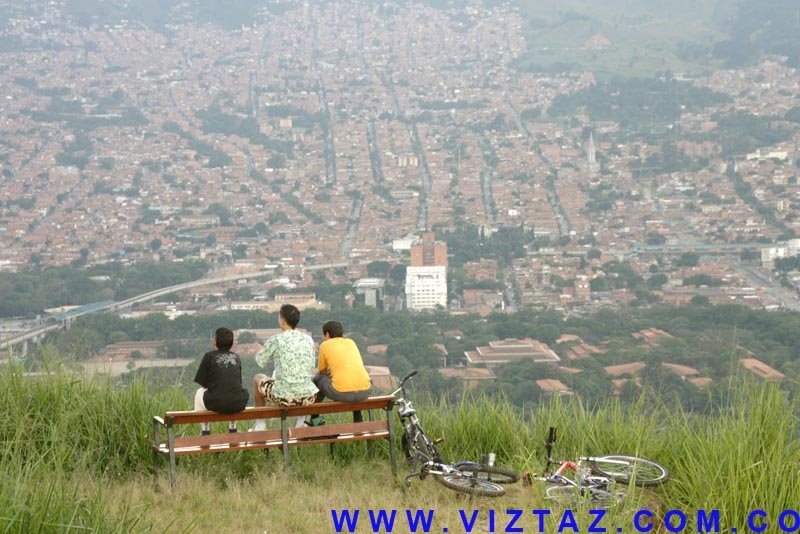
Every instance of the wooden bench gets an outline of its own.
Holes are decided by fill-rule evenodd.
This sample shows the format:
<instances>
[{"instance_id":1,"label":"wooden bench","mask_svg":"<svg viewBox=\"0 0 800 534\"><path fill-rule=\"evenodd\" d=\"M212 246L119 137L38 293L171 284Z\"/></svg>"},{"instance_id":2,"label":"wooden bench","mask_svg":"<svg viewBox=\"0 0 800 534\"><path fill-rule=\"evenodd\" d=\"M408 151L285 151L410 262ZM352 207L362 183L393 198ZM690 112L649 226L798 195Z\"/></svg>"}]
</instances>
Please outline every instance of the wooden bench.
<instances>
[{"instance_id":1,"label":"wooden bench","mask_svg":"<svg viewBox=\"0 0 800 534\"><path fill-rule=\"evenodd\" d=\"M285 469L289 468L289 447L304 445L382 439L388 439L392 471L396 475L396 455L394 440L393 396L378 396L357 403L325 402L302 407L284 407L280 406L252 407L233 414L222 414L210 411L169 411L162 417L157 416L153 418L154 441L152 447L154 477L157 473L159 460L162 455L169 458L170 468L170 481L173 488L176 480L176 457L181 455L277 448L282 448ZM207 423L251 420L256 419L280 419L280 428L253 432L241 431L234 433L224 433L201 436L199 426L192 428L190 436L175 436L176 427L183 425L197 425ZM313 427L289 428L288 419L314 414L349 413L356 410L367 411L367 419L357 423L336 423ZM373 410L383 410L383 418L373 418ZM166 442L161 442L161 431L166 429ZM371 455L371 443L366 444Z\"/></svg>"}]
</instances>

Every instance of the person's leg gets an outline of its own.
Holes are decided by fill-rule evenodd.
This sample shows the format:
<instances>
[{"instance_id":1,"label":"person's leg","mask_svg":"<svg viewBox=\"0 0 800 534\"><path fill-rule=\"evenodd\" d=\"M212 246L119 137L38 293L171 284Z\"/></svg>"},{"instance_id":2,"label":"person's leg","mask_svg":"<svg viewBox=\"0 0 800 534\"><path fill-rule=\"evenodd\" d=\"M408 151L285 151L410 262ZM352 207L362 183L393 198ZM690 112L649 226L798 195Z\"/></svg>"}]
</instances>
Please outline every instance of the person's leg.
<instances>
[{"instance_id":1,"label":"person's leg","mask_svg":"<svg viewBox=\"0 0 800 534\"><path fill-rule=\"evenodd\" d=\"M342 402L360 402L367 399L370 393L370 390L357 391L353 392L340 392L333 387L332 382L329 376L325 375L326 376L315 383L320 390L320 394L324 392L324 395L332 400ZM353 422L363 422L363 417L361 411L353 411Z\"/></svg>"},{"instance_id":2,"label":"person's leg","mask_svg":"<svg viewBox=\"0 0 800 534\"><path fill-rule=\"evenodd\" d=\"M343 402L360 402L367 399L371 391L369 390L350 392L339 392L334 389L331 393L331 398L336 401ZM361 411L353 411L352 414L354 423L363 422L363 417Z\"/></svg>"},{"instance_id":3,"label":"person's leg","mask_svg":"<svg viewBox=\"0 0 800 534\"><path fill-rule=\"evenodd\" d=\"M254 404L255 407L261 407L266 406L266 401L263 393L260 386L262 382L269 378L263 374L258 374L253 377L252 386L253 386Z\"/></svg>"},{"instance_id":4,"label":"person's leg","mask_svg":"<svg viewBox=\"0 0 800 534\"><path fill-rule=\"evenodd\" d=\"M339 398L334 400L339 400L343 402L360 402L366 400L369 396L371 390L363 390L365 391L360 391L343 393L339 393ZM352 414L354 423L358 423L363 421L363 416L361 411L353 411Z\"/></svg>"},{"instance_id":5,"label":"person's leg","mask_svg":"<svg viewBox=\"0 0 800 534\"><path fill-rule=\"evenodd\" d=\"M194 411L203 411L207 410L207 409L204 403L204 394L207 390L207 388L199 388L196 393L194 401ZM210 432L210 427L209 423L201 423L201 435L208 435Z\"/></svg>"},{"instance_id":6,"label":"person's leg","mask_svg":"<svg viewBox=\"0 0 800 534\"><path fill-rule=\"evenodd\" d=\"M325 397L325 393L322 386L323 382L329 387L331 380L329 375L322 373L318 373L313 377L312 381L317 387L319 391L318 392L315 399L315 402L322 402Z\"/></svg>"},{"instance_id":7,"label":"person's leg","mask_svg":"<svg viewBox=\"0 0 800 534\"><path fill-rule=\"evenodd\" d=\"M270 383L270 379L265 374L258 374L253 377L252 387L253 386L254 407L262 407L266 406L266 399L265 386ZM257 419L255 424L251 429L251 431L266 430L266 419Z\"/></svg>"},{"instance_id":8,"label":"person's leg","mask_svg":"<svg viewBox=\"0 0 800 534\"><path fill-rule=\"evenodd\" d=\"M330 393L334 393L337 391L333 388L330 376L324 373L317 373L312 380L319 390L315 398L315 403L322 402L327 397L332 398ZM312 426L316 426L324 423L324 419L318 414L311 414L306 422L306 423Z\"/></svg>"}]
</instances>

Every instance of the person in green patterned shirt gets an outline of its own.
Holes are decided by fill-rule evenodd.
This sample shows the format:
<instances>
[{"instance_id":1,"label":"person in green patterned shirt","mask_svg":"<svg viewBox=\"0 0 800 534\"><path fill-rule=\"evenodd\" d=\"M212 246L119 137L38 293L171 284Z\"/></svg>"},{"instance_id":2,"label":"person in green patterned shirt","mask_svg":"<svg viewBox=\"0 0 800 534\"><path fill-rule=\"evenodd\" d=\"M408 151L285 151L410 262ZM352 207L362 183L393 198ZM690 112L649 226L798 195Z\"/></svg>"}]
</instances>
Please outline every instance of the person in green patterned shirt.
<instances>
[{"instance_id":1,"label":"person in green patterned shirt","mask_svg":"<svg viewBox=\"0 0 800 534\"><path fill-rule=\"evenodd\" d=\"M300 311L292 304L285 304L280 309L278 322L282 332L268 339L259 353L255 357L256 363L263 368L270 361L274 362L274 377L270 378L263 374L257 374L253 379L254 403L256 407L265 406L268 401L276 405L289 406L305 406L314 402L318 389L312 381L316 364L314 343L311 337L295 330L300 318ZM266 421L259 418L251 431L266 429Z\"/></svg>"}]
</instances>

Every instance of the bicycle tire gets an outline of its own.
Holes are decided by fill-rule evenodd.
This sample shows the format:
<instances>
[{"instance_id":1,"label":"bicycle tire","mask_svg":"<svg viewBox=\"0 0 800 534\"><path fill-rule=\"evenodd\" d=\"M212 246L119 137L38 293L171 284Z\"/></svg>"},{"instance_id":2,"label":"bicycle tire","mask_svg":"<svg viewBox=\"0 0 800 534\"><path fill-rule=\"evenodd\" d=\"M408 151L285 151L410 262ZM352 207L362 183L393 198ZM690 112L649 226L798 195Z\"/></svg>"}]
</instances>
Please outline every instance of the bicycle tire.
<instances>
[{"instance_id":1,"label":"bicycle tire","mask_svg":"<svg viewBox=\"0 0 800 534\"><path fill-rule=\"evenodd\" d=\"M638 457L623 455L607 455L602 457L594 458L591 464L592 471L596 474L610 478L617 482L628 483L632 481L635 485L643 487L648 486L654 486L664 483L669 477L669 472L665 467L656 462Z\"/></svg>"},{"instance_id":2,"label":"bicycle tire","mask_svg":"<svg viewBox=\"0 0 800 534\"><path fill-rule=\"evenodd\" d=\"M458 472L448 474L435 477L437 481L446 487L455 491L472 495L480 496L497 497L501 496L505 494L505 489L497 483Z\"/></svg>"},{"instance_id":3,"label":"bicycle tire","mask_svg":"<svg viewBox=\"0 0 800 534\"><path fill-rule=\"evenodd\" d=\"M565 507L572 507L578 505L580 502L580 495L576 486L556 485L545 487L545 498Z\"/></svg>"},{"instance_id":4,"label":"bicycle tire","mask_svg":"<svg viewBox=\"0 0 800 534\"><path fill-rule=\"evenodd\" d=\"M571 508L580 506L584 500L588 500L592 507L608 508L624 501L628 493L623 488L617 488L613 493L604 491L599 491L591 492L590 488L585 488L588 495L582 495L577 486L558 485L548 486L545 490L545 498L550 500L561 506Z\"/></svg>"},{"instance_id":5,"label":"bicycle tire","mask_svg":"<svg viewBox=\"0 0 800 534\"><path fill-rule=\"evenodd\" d=\"M516 483L519 479L519 474L511 470L495 466L482 465L478 463L470 462L462 462L454 465L456 468L463 472L476 473L478 478L500 484Z\"/></svg>"}]
</instances>

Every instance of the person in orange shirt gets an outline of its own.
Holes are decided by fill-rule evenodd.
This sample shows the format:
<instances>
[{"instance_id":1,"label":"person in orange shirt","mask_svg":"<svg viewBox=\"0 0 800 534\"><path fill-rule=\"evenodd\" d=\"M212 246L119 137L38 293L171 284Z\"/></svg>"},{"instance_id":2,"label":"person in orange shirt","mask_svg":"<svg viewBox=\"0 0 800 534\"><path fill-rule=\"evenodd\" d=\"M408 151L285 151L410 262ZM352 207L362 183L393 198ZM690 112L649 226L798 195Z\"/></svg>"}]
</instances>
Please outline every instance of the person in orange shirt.
<instances>
[{"instance_id":1,"label":"person in orange shirt","mask_svg":"<svg viewBox=\"0 0 800 534\"><path fill-rule=\"evenodd\" d=\"M312 380L319 390L315 402L320 402L326 397L335 401L346 402L357 402L365 400L370 396L371 380L364 366L362 358L357 345L350 339L343 337L343 325L337 321L328 321L322 325L324 341L320 344L318 372ZM307 423L311 426L316 426L324 423L323 417L314 414ZM360 411L353 411L353 422L361 422L363 419Z\"/></svg>"}]
</instances>

